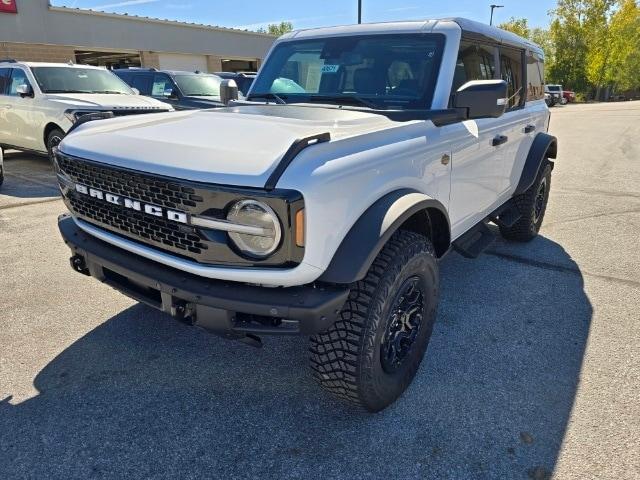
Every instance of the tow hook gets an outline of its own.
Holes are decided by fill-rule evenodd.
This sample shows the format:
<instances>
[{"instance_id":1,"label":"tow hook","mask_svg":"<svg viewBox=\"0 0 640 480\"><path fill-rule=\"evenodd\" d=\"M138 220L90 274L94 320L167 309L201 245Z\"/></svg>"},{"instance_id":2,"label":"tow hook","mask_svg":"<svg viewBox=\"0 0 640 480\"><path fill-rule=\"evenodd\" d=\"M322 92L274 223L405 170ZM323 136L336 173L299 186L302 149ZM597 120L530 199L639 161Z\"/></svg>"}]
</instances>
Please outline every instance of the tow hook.
<instances>
[{"instance_id":1,"label":"tow hook","mask_svg":"<svg viewBox=\"0 0 640 480\"><path fill-rule=\"evenodd\" d=\"M70 262L72 269L79 273L84 274L82 275L90 276L90 272L83 257L79 255L75 255L70 258Z\"/></svg>"},{"instance_id":2,"label":"tow hook","mask_svg":"<svg viewBox=\"0 0 640 480\"><path fill-rule=\"evenodd\" d=\"M170 309L170 313L175 319L188 325L200 328L229 340L235 340L248 345L259 348L262 347L262 342L259 336L248 333L233 332L233 325L235 321L233 312L194 304L181 300L174 299Z\"/></svg>"}]
</instances>

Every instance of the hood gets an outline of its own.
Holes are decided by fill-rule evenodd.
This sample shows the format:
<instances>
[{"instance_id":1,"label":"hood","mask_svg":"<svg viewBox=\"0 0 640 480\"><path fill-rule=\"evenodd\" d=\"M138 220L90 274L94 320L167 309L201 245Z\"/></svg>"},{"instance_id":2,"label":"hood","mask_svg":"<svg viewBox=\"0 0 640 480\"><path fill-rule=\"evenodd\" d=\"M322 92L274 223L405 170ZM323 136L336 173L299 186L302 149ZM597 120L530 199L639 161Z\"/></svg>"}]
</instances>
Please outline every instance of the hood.
<instances>
[{"instance_id":1,"label":"hood","mask_svg":"<svg viewBox=\"0 0 640 480\"><path fill-rule=\"evenodd\" d=\"M71 93L69 94L47 94L46 98L50 101L56 102L72 108L92 108L109 110L120 109L143 108L152 108L168 110L168 104L159 101L155 99L139 95L113 94L81 94Z\"/></svg>"},{"instance_id":2,"label":"hood","mask_svg":"<svg viewBox=\"0 0 640 480\"><path fill-rule=\"evenodd\" d=\"M153 115L131 116L85 123L65 138L58 148L69 155L150 173L201 182L240 186L262 187L284 154L296 139L328 132L334 140L387 128L395 123L381 115L358 111L285 105L261 105L205 110L195 110ZM311 145L310 149L322 147Z\"/></svg>"}]
</instances>

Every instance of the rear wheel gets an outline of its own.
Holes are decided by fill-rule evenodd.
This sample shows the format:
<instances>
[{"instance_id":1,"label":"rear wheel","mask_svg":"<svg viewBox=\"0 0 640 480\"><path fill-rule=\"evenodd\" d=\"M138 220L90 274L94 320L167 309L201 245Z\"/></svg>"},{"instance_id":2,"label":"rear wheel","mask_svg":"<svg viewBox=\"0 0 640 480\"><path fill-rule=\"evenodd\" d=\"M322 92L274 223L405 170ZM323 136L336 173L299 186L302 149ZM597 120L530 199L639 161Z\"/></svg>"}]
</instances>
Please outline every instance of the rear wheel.
<instances>
[{"instance_id":1,"label":"rear wheel","mask_svg":"<svg viewBox=\"0 0 640 480\"><path fill-rule=\"evenodd\" d=\"M536 237L542 224L546 211L551 183L551 164L546 159L541 166L537 177L532 186L522 194L513 198L514 203L521 216L520 220L510 227L500 227L500 231L503 237L509 240L524 242L529 241Z\"/></svg>"},{"instance_id":2,"label":"rear wheel","mask_svg":"<svg viewBox=\"0 0 640 480\"><path fill-rule=\"evenodd\" d=\"M58 146L64 137L65 135L61 129L55 128L47 135L47 143L46 145L49 158L53 163L53 159L54 161L53 154L53 149Z\"/></svg>"},{"instance_id":3,"label":"rear wheel","mask_svg":"<svg viewBox=\"0 0 640 480\"><path fill-rule=\"evenodd\" d=\"M396 400L407 388L415 376L427 347L435 321L439 290L438 266L431 242L422 235L407 231L399 231L394 234L378 256L364 279L354 284L338 321L326 331L311 337L311 366L315 377L322 387L338 397L373 412L382 410Z\"/></svg>"}]
</instances>

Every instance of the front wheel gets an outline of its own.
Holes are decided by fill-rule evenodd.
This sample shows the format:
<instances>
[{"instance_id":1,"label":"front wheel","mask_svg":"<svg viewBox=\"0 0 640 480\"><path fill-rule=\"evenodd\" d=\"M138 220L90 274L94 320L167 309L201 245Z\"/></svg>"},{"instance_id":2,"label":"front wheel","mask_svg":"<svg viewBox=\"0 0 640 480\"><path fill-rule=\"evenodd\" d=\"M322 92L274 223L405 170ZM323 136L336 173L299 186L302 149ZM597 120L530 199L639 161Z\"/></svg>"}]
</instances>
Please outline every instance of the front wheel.
<instances>
[{"instance_id":1,"label":"front wheel","mask_svg":"<svg viewBox=\"0 0 640 480\"><path fill-rule=\"evenodd\" d=\"M49 158L53 163L54 159L53 154L53 149L58 146L66 134L60 129L54 128L47 136L46 145Z\"/></svg>"},{"instance_id":2,"label":"front wheel","mask_svg":"<svg viewBox=\"0 0 640 480\"><path fill-rule=\"evenodd\" d=\"M338 321L326 331L311 337L310 361L314 376L323 388L338 397L373 412L380 411L394 402L407 388L415 376L426 350L435 321L439 292L439 279L438 266L431 242L424 235L402 230L394 234L375 260L365 278L354 284Z\"/></svg>"}]
</instances>

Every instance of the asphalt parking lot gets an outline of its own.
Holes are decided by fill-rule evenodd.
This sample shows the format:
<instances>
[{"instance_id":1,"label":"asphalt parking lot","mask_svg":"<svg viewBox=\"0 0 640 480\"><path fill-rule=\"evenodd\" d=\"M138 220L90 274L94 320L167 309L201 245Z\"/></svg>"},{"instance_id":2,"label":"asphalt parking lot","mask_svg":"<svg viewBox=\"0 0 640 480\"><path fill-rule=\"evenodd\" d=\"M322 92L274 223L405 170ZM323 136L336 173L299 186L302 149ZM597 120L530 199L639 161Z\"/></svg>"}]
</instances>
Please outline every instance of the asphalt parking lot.
<instances>
[{"instance_id":1,"label":"asphalt parking lot","mask_svg":"<svg viewBox=\"0 0 640 480\"><path fill-rule=\"evenodd\" d=\"M437 324L425 360L411 388L398 403L376 416L358 412L328 397L310 380L306 338L268 338L260 351L189 328L134 302L95 281L72 272L68 264L69 253L57 233L56 218L63 210L47 159L16 152L6 154L7 177L0 194L0 478L279 478L330 479L431 478L640 479L640 102L595 105L571 105L553 109L551 130L560 142L548 212L540 237L526 246L499 242L475 262L451 253L442 263L442 297Z\"/></svg>"}]
</instances>

